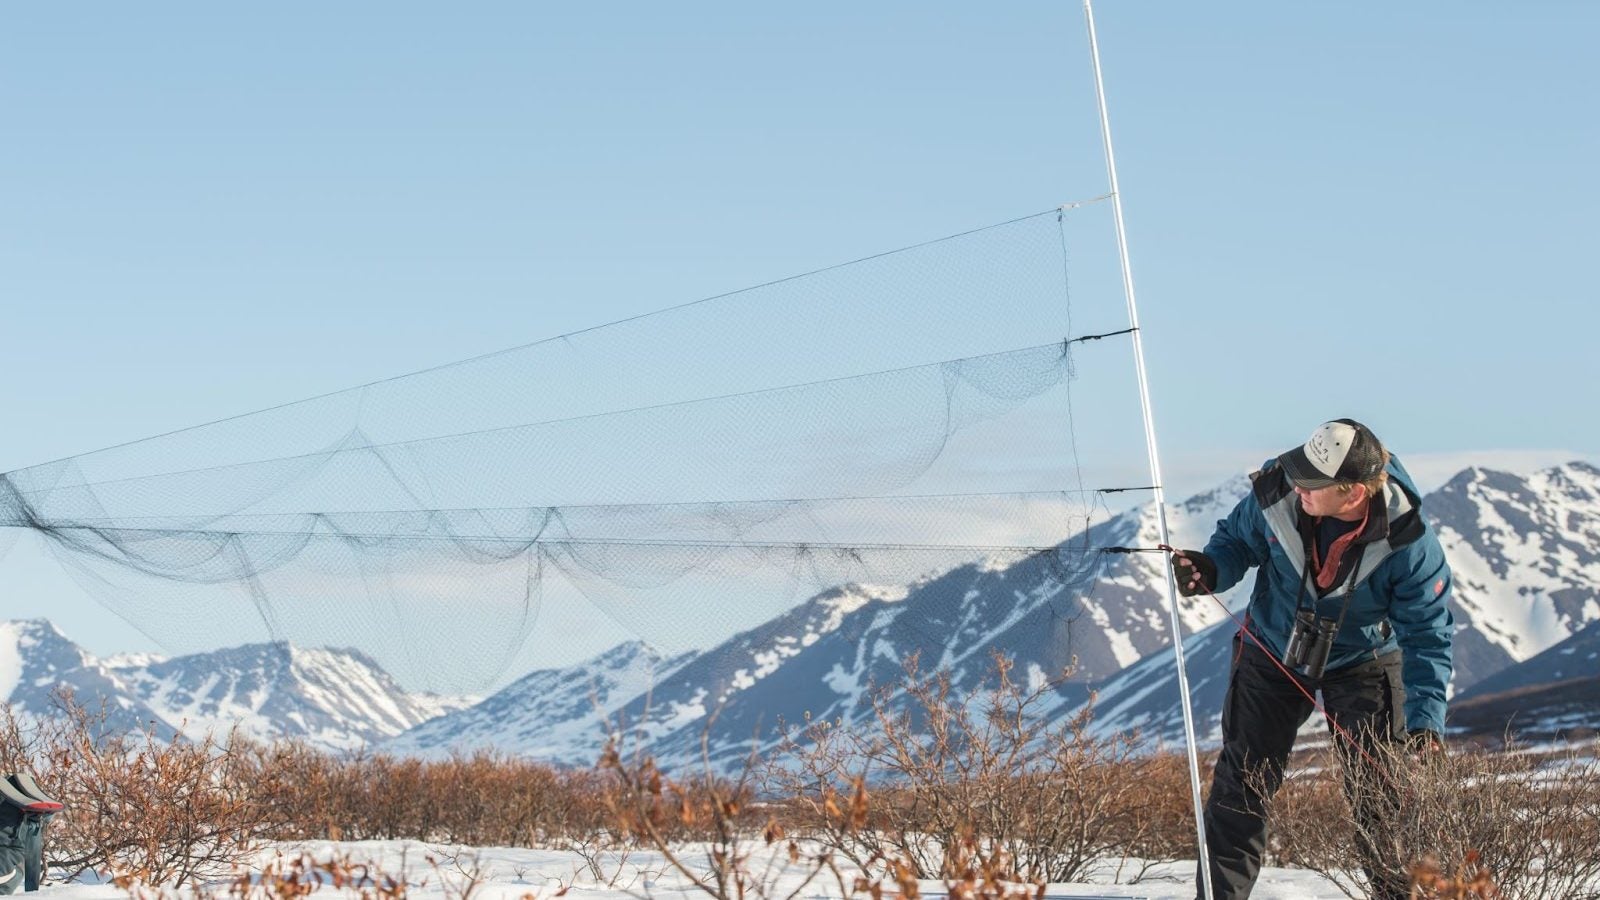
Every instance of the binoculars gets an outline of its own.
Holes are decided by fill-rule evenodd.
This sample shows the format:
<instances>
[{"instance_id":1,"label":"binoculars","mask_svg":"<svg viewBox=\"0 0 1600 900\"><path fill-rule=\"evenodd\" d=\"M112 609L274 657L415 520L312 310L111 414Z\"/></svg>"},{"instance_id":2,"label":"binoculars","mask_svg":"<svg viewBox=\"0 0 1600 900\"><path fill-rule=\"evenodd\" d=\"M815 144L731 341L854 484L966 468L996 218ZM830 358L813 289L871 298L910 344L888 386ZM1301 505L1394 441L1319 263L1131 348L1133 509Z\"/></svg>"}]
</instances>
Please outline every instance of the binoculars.
<instances>
[{"instance_id":1,"label":"binoculars","mask_svg":"<svg viewBox=\"0 0 1600 900\"><path fill-rule=\"evenodd\" d=\"M1299 609L1296 614L1296 622L1285 654L1284 663L1291 668L1302 669L1305 676L1312 679L1318 679L1323 675L1338 627L1338 620L1331 618L1317 616L1313 609Z\"/></svg>"}]
</instances>

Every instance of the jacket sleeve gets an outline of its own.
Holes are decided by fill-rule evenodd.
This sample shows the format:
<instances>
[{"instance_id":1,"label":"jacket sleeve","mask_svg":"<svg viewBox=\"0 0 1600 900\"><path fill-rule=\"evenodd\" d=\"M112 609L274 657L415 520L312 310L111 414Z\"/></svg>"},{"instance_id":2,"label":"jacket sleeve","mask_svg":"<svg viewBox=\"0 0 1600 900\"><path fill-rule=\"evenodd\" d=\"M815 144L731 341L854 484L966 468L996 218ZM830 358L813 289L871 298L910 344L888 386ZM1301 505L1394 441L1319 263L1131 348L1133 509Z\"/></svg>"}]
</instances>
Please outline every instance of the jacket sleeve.
<instances>
[{"instance_id":1,"label":"jacket sleeve","mask_svg":"<svg viewBox=\"0 0 1600 900\"><path fill-rule=\"evenodd\" d=\"M1453 593L1452 575L1436 537L1430 528L1398 561L1404 564L1396 571L1391 590L1388 616L1402 653L1402 678L1406 692L1405 709L1407 730L1425 729L1440 733L1444 730L1447 688L1453 670L1452 655L1454 623L1449 604Z\"/></svg>"},{"instance_id":2,"label":"jacket sleeve","mask_svg":"<svg viewBox=\"0 0 1600 900\"><path fill-rule=\"evenodd\" d=\"M1265 518L1253 493L1249 493L1237 504L1227 518L1218 521L1216 529L1203 551L1217 566L1217 584L1213 586L1214 593L1220 594L1238 584L1250 568L1264 563L1268 557Z\"/></svg>"}]
</instances>

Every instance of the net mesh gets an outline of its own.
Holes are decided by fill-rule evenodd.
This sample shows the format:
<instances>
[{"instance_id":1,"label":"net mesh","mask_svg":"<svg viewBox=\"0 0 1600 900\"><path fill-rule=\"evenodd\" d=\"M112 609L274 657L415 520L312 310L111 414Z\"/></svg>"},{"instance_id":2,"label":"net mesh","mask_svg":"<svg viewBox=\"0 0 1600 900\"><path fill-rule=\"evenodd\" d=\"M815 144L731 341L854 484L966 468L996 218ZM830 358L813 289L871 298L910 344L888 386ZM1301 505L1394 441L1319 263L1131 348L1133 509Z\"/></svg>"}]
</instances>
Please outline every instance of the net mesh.
<instances>
[{"instance_id":1,"label":"net mesh","mask_svg":"<svg viewBox=\"0 0 1600 900\"><path fill-rule=\"evenodd\" d=\"M1138 413L1114 277L1074 258L1110 259L1089 235L1111 234L1089 211L1054 211L481 357L0 475L0 533L35 532L96 599L175 653L261 639L359 648L412 687L480 691L504 677L530 645L581 644L625 632L672 651L705 645L840 584L909 586L961 567L1027 566L1063 589L1090 584L1099 558L1088 529L1106 511L1099 488L1129 484ZM1081 453L1075 435L1086 427L1117 436Z\"/></svg>"}]
</instances>

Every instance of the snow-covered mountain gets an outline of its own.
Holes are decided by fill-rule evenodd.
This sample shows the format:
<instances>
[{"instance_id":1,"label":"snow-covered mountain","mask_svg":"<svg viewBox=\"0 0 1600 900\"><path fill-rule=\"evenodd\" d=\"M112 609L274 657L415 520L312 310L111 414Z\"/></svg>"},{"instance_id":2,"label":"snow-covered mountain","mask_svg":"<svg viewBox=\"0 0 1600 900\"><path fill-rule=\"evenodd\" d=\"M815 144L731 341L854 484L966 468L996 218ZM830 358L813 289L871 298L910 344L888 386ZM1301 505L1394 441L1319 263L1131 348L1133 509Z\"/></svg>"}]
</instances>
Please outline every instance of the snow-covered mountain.
<instances>
[{"instance_id":1,"label":"snow-covered mountain","mask_svg":"<svg viewBox=\"0 0 1600 900\"><path fill-rule=\"evenodd\" d=\"M1477 468L1466 469L1423 501L1436 527L1455 576L1458 621L1456 692L1463 692L1503 668L1530 659L1600 617L1600 469L1580 461L1522 476Z\"/></svg>"},{"instance_id":2,"label":"snow-covered mountain","mask_svg":"<svg viewBox=\"0 0 1600 900\"><path fill-rule=\"evenodd\" d=\"M485 700L479 707L430 723L387 744L385 749L433 755L449 750L488 746L562 764L591 764L601 747L604 727L624 725L654 739L692 723L703 723L709 712L730 697L769 678L792 659L835 630L848 616L875 602L894 602L907 594L907 588L848 587L830 590L757 628L735 636L707 653L666 658L644 644L630 641L580 664L561 669L536 671Z\"/></svg>"},{"instance_id":3,"label":"snow-covered mountain","mask_svg":"<svg viewBox=\"0 0 1600 900\"><path fill-rule=\"evenodd\" d=\"M260 740L295 738L334 752L377 743L426 720L473 702L407 693L365 656L348 650L306 650L283 644L252 645L169 659L145 656L97 660L43 619L0 623L0 693L13 711L30 717L60 714L53 695L60 687L70 689L78 703L93 711L105 706L107 731L130 732L150 726L164 739L178 732L195 739L207 733L223 734L237 724L243 735Z\"/></svg>"},{"instance_id":4,"label":"snow-covered mountain","mask_svg":"<svg viewBox=\"0 0 1600 900\"><path fill-rule=\"evenodd\" d=\"M354 649L303 649L279 642L250 645L156 661L126 662L112 669L124 686L178 730L191 737L209 732L220 735L236 725L244 736L259 740L298 739L336 752L376 744L425 721L470 704L470 700L408 693L374 662Z\"/></svg>"},{"instance_id":5,"label":"snow-covered mountain","mask_svg":"<svg viewBox=\"0 0 1600 900\"><path fill-rule=\"evenodd\" d=\"M1600 678L1600 618L1569 637L1530 659L1502 670L1478 682L1472 689L1461 694L1457 699L1463 702L1484 697L1524 691L1533 688L1585 678ZM1600 694L1595 699L1600 704ZM1595 725L1600 728L1600 720Z\"/></svg>"},{"instance_id":6,"label":"snow-covered mountain","mask_svg":"<svg viewBox=\"0 0 1600 900\"><path fill-rule=\"evenodd\" d=\"M948 670L955 691L971 691L990 681L995 652L1015 660L1015 673L1031 685L1055 679L1070 668L1074 675L1040 711L1067 710L1084 699L1090 686L1167 643L1166 573L1160 553L1098 553L1099 547L1155 547L1159 533L1154 507L1145 506L1093 525L1086 534L1070 539L1069 546L1092 551L1067 557L1082 569L1063 574L1049 558L1030 558L1002 568L981 564L963 566L898 594L866 598L752 684L741 679L747 660L792 631L791 617L809 622L830 599L827 594L784 618L705 653L668 684L658 687L651 702L668 713L649 720L643 703L633 704L634 718L655 726L645 730L656 756L688 765L699 761L702 735L710 727L712 756L732 764L754 747L770 745L779 721L837 720L856 727L871 727L873 691L903 680L905 657L915 653L920 671ZM1170 534L1174 541L1192 543L1196 534L1206 533L1248 482L1242 477L1169 511ZM1180 605L1186 627L1204 626L1224 615L1212 601L1193 598Z\"/></svg>"},{"instance_id":7,"label":"snow-covered mountain","mask_svg":"<svg viewBox=\"0 0 1600 900\"><path fill-rule=\"evenodd\" d=\"M566 765L592 765L618 707L649 691L655 683L670 676L693 658L693 653L667 658L640 641L623 643L587 661L567 668L534 671L479 703L429 720L380 745L383 751L434 758L456 751L497 750Z\"/></svg>"},{"instance_id":8,"label":"snow-covered mountain","mask_svg":"<svg viewBox=\"0 0 1600 900\"><path fill-rule=\"evenodd\" d=\"M63 635L47 619L0 621L0 696L13 714L25 718L47 718L60 715L62 694L70 694L74 702L92 713L104 712L103 728L110 733L129 733L152 727L159 738L169 739L175 732L161 715L128 690L113 671Z\"/></svg>"},{"instance_id":9,"label":"snow-covered mountain","mask_svg":"<svg viewBox=\"0 0 1600 900\"><path fill-rule=\"evenodd\" d=\"M1034 557L1008 566L974 563L912 585L891 588L851 585L826 591L787 613L693 657L665 664L651 658L655 678L629 698L611 673L639 660L643 651L631 644L569 669L535 673L471 710L427 724L385 745L387 749L434 753L453 747L489 745L558 762L590 762L598 752L599 714L590 690L613 721L623 723L661 759L696 765L709 728L712 757L730 762L742 757L753 744L770 744L776 724L816 719L867 720L873 688L902 679L904 658L916 653L921 671L948 669L958 690L976 687L990 675L994 651L1016 659L1018 673L1036 683L1057 677L1076 662L1074 680L1059 691L1053 705L1066 708L1087 696L1087 684L1106 678L1166 643L1165 567L1160 554L1091 552L1071 557L1081 568L1071 589L1063 588L1056 560ZM1192 543L1202 538L1248 484L1242 476L1217 490L1195 498L1168 512L1173 540ZM1153 547L1159 540L1154 508L1147 507L1109 518L1074 540L1073 547ZM1187 627L1205 626L1223 615L1211 600L1191 599L1180 610Z\"/></svg>"},{"instance_id":10,"label":"snow-covered mountain","mask_svg":"<svg viewBox=\"0 0 1600 900\"><path fill-rule=\"evenodd\" d=\"M1576 633L1534 657L1483 679L1453 702L1450 721L1451 731L1494 740L1510 732L1523 739L1546 739L1564 735L1572 737L1591 736L1600 728L1600 620L1595 620Z\"/></svg>"}]
</instances>

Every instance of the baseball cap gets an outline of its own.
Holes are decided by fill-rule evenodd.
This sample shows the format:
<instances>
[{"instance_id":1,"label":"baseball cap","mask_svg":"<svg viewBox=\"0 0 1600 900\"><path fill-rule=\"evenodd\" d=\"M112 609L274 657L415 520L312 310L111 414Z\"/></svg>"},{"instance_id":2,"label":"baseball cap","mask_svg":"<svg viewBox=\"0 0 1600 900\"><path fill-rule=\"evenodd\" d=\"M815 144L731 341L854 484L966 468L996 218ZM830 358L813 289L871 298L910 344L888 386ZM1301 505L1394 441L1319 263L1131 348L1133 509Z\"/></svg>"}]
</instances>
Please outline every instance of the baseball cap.
<instances>
[{"instance_id":1,"label":"baseball cap","mask_svg":"<svg viewBox=\"0 0 1600 900\"><path fill-rule=\"evenodd\" d=\"M1318 427L1304 444L1279 455L1278 460L1293 483L1301 488L1316 489L1338 484L1354 484L1375 478L1384 468L1386 455L1382 444L1368 428L1355 420L1344 418L1327 422Z\"/></svg>"}]
</instances>

